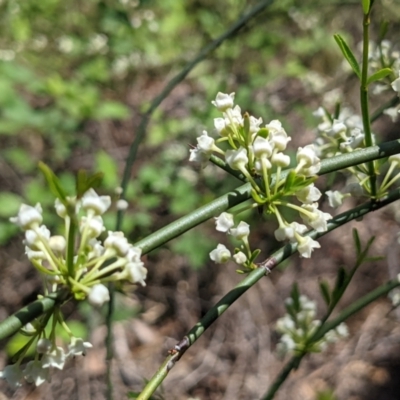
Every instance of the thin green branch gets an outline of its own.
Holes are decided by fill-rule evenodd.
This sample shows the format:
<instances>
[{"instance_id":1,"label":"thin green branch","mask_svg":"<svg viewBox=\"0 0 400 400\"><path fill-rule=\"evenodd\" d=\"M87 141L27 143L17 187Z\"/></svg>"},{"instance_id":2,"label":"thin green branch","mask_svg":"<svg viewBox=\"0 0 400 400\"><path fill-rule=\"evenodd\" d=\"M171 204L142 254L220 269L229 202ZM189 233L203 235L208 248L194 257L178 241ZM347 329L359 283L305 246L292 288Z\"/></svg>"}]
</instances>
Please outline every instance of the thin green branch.
<instances>
[{"instance_id":1,"label":"thin green branch","mask_svg":"<svg viewBox=\"0 0 400 400\"><path fill-rule=\"evenodd\" d=\"M60 304L67 300L68 292L64 290L58 291L35 301L21 309L1 322L0 323L0 340L1 340L15 333L25 325L41 315L52 309L58 304Z\"/></svg>"},{"instance_id":2,"label":"thin green branch","mask_svg":"<svg viewBox=\"0 0 400 400\"><path fill-rule=\"evenodd\" d=\"M297 243L290 243L285 246L274 253L266 260L258 265L260 267L253 271L209 310L206 314L188 333L175 347L172 353L173 355L180 354L175 359L173 364L169 364L169 369L163 369L162 376L157 372L151 379L144 389L142 393L146 393L150 396L166 377L169 371L173 366L186 351L190 347L194 344L205 331L218 318L238 299L251 287L257 283L260 279L270 272L280 263L292 255L297 249ZM360 218L370 212L381 208L399 199L400 199L400 189L392 191L383 201L370 201L337 216L328 222L328 228L326 232L319 232L313 231L307 234L315 240L333 230L345 224L350 221ZM164 365L171 360L171 353L165 360L163 364ZM140 397L141 400L149 399L149 397Z\"/></svg>"},{"instance_id":3,"label":"thin green branch","mask_svg":"<svg viewBox=\"0 0 400 400\"><path fill-rule=\"evenodd\" d=\"M371 124L369 111L368 94L368 69L369 47L369 35L370 15L370 11L364 15L363 22L363 49L362 66L360 88L360 100L365 139L365 144L367 148L373 146L373 141L371 129ZM377 191L376 186L376 177L374 161L371 161L367 163L370 185L370 192L372 199L376 198Z\"/></svg>"}]
</instances>

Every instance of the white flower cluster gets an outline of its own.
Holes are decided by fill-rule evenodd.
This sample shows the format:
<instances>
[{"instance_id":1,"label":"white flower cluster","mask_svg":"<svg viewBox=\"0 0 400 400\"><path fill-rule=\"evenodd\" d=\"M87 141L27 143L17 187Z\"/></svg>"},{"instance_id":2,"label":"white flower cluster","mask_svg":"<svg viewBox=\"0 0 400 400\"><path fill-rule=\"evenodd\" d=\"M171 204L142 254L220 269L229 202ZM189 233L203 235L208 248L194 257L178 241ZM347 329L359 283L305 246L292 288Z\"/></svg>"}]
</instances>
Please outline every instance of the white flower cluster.
<instances>
[{"instance_id":1,"label":"white flower cluster","mask_svg":"<svg viewBox=\"0 0 400 400\"><path fill-rule=\"evenodd\" d=\"M68 352L65 352L63 348L55 345L50 339L44 338L39 339L36 344L36 356L34 360L28 362L23 368L21 365L22 358L18 362L14 364L6 366L3 371L0 371L0 378L5 379L12 388L21 387L24 379L30 383L34 383L37 387L49 379L50 368L56 368L62 370L67 359L76 356L85 355L87 349L92 347L91 343L85 342L80 338L72 336L68 348Z\"/></svg>"},{"instance_id":2,"label":"white flower cluster","mask_svg":"<svg viewBox=\"0 0 400 400\"><path fill-rule=\"evenodd\" d=\"M400 96L400 51L388 40L384 40L378 45L372 42L370 44L369 60L370 74L371 75L376 72L385 67L389 67L393 70L397 77L396 79L389 84L390 80L381 80L373 85L372 94L378 95L392 89ZM383 113L387 115L395 122L398 120L400 111L400 104L383 110Z\"/></svg>"},{"instance_id":3,"label":"white flower cluster","mask_svg":"<svg viewBox=\"0 0 400 400\"><path fill-rule=\"evenodd\" d=\"M42 224L42 209L39 203L34 207L25 204L21 205L18 215L10 220L25 231L25 250L28 257L33 264L44 276L51 285L50 291L56 291L59 286L69 286L76 299L82 299L87 297L90 303L96 306L100 306L109 299L108 289L103 283L111 281L126 280L132 283L139 283L144 286L147 272L141 260L141 249L130 245L122 232L108 232L108 237L102 242L99 237L105 229L102 216L107 211L111 204L111 198L107 196L99 196L93 189L89 189L80 200L68 199L70 207L75 210L74 215L70 216L65 205L57 198L55 204L56 213L64 219L65 229L64 235L52 235L47 227ZM68 256L67 251L69 247L68 242L73 220L82 209L83 212L78 221L80 236L76 251L72 248L75 254Z\"/></svg>"},{"instance_id":4,"label":"white flower cluster","mask_svg":"<svg viewBox=\"0 0 400 400\"><path fill-rule=\"evenodd\" d=\"M282 178L282 168L288 167L290 163L290 157L284 153L288 144L291 139L278 120L274 120L262 127L262 119L253 117L246 113L243 116L239 106L234 104L234 93L228 94L218 93L212 104L222 113L222 117L214 119L214 125L221 138L215 140L205 131L197 140L197 147L191 150L190 161L198 161L204 164L209 158L213 152L223 155L226 163L234 170L238 170L245 176L252 186L252 196L256 203L250 207L259 206L264 208L268 214L275 214L279 223L279 228L275 234L277 240L289 240L298 244L298 249L302 257L310 257L314 248L320 247L319 243L306 236L302 236L309 228L295 222L288 224L280 214L279 207L287 207L298 210L304 223L320 232L327 231L327 220L332 219L330 215L319 210L317 202L321 195L318 189L314 186L312 177L316 176L320 169L321 163L313 144L298 148L296 156L297 165L291 171L291 185L286 185L286 178ZM230 256L230 252L222 244L210 254L213 260L227 260ZM239 264L246 265L251 252L245 258L241 251L234 256ZM295 195L303 205L299 206L286 201L285 197ZM223 213L217 220L217 230L221 230L228 213ZM231 216L231 226L224 230L234 236L233 216ZM230 147L225 151L217 146L222 143Z\"/></svg>"},{"instance_id":5,"label":"white flower cluster","mask_svg":"<svg viewBox=\"0 0 400 400\"><path fill-rule=\"evenodd\" d=\"M214 140L205 130L197 140L197 147L190 150L190 161L205 163L214 151L224 156L226 162L232 169L241 171L247 178L256 174L263 176L272 168L287 168L290 163L290 157L283 153L291 139L287 134L280 121L274 120L262 127L262 119L251 116L246 113L243 116L239 105L234 105L234 93L226 94L219 92L212 104L222 113L222 117L214 118L214 126L221 138ZM299 148L296 156L297 162L296 173L305 176L313 176L317 174L320 168L320 160L316 155L313 145L309 145L303 148ZM223 142L229 142L230 149L224 151L216 145Z\"/></svg>"},{"instance_id":6,"label":"white flower cluster","mask_svg":"<svg viewBox=\"0 0 400 400\"><path fill-rule=\"evenodd\" d=\"M236 263L252 269L248 262L251 258L251 253L248 238L250 231L250 226L246 222L242 221L235 227L234 218L232 214L224 212L216 219L216 229L217 231L229 233L233 237L238 240L243 242L240 249L235 249L235 253L233 257ZM231 258L231 252L222 244L218 244L217 248L210 252L210 259L217 263L223 263L227 261Z\"/></svg>"},{"instance_id":7,"label":"white flower cluster","mask_svg":"<svg viewBox=\"0 0 400 400\"><path fill-rule=\"evenodd\" d=\"M293 354L304 351L311 352L320 352L326 349L327 345L337 341L348 336L348 332L346 324L342 323L332 330L326 333L323 338L317 341L310 342L310 338L314 335L321 324L320 320L315 319L316 315L316 303L310 300L302 294L298 299L297 305L295 305L294 299L291 297L284 302L288 313L278 320L276 326L276 330L282 334L280 341L277 346L277 352L282 356L289 354Z\"/></svg>"}]
</instances>

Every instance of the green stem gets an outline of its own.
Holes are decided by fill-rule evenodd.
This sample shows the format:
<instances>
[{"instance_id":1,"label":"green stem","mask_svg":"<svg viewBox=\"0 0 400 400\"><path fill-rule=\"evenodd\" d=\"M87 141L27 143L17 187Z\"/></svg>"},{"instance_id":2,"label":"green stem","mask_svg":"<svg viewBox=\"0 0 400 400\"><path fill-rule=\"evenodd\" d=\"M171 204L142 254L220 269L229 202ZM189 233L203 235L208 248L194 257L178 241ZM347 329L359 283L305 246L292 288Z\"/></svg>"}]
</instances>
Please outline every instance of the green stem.
<instances>
[{"instance_id":1,"label":"green stem","mask_svg":"<svg viewBox=\"0 0 400 400\"><path fill-rule=\"evenodd\" d=\"M363 48L362 69L361 73L360 96L360 100L365 139L365 143L366 147L371 147L373 144L369 111L368 96L368 85L367 83L368 77L369 37L370 11L369 13L364 15L363 24ZM376 176L374 162L373 160L368 163L369 181L370 179L371 198L375 199L377 194L376 183Z\"/></svg>"}]
</instances>

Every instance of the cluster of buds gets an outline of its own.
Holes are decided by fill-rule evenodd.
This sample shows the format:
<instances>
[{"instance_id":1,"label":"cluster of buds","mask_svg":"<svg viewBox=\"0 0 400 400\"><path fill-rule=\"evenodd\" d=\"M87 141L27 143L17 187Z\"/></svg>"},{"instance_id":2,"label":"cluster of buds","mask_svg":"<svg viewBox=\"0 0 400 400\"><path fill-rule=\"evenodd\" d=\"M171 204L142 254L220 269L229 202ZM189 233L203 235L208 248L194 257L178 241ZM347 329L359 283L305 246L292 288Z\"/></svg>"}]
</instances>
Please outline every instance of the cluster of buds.
<instances>
[{"instance_id":1,"label":"cluster of buds","mask_svg":"<svg viewBox=\"0 0 400 400\"><path fill-rule=\"evenodd\" d=\"M299 354L307 352L320 352L326 349L328 345L348 336L347 327L343 322L334 329L326 333L321 339L313 340L313 337L321 325L321 321L316 318L316 303L310 300L304 295L297 296L293 296L285 300L285 305L287 312L284 316L277 321L276 330L282 334L280 341L277 346L277 352L282 356L289 354Z\"/></svg>"},{"instance_id":2,"label":"cluster of buds","mask_svg":"<svg viewBox=\"0 0 400 400\"><path fill-rule=\"evenodd\" d=\"M332 219L330 215L319 210L317 202L321 194L313 183L320 168L320 160L313 145L308 145L297 150L296 158L297 164L293 169L282 171L290 165L290 157L284 153L290 139L279 120L274 120L262 127L262 119L253 117L246 112L243 116L239 106L234 104L234 93L228 94L218 93L212 104L222 113L222 117L214 119L214 125L220 137L216 140L208 135L206 131L197 139L198 146L191 150L190 161L197 161L203 164L210 158L211 154L216 153L224 157L225 162L231 169L240 171L252 187L251 191L254 202L250 207L262 207L266 214L276 215L280 228L274 233L277 240L289 240L298 244L298 249L302 257L310 257L314 248L320 247L318 243L303 233L314 227L319 233L327 230L327 220ZM304 223L308 225L286 222L280 210L284 206L298 211ZM294 196L303 204L295 204L290 201ZM232 234L230 227L227 231Z\"/></svg>"},{"instance_id":3,"label":"cluster of buds","mask_svg":"<svg viewBox=\"0 0 400 400\"><path fill-rule=\"evenodd\" d=\"M66 297L73 297L77 300L87 300L94 306L99 307L109 300L110 296L106 283L110 282L123 281L145 285L147 271L141 260L141 249L130 244L122 232L109 232L104 240L99 239L105 230L102 215L111 207L111 198L107 196L99 196L91 187L79 198L55 199L55 211L64 221L64 235L51 235L50 230L43 224L42 209L39 203L34 207L25 204L21 205L18 215L10 220L26 232L24 241L26 255L43 277L45 295L61 291L68 293ZM31 337L27 344L14 356L15 364L6 367L1 374L13 387L20 385L23 377L39 386L48 376L49 367L62 369L68 357L82 354L92 345L74 336L65 322L59 306L54 308L23 328L21 333ZM71 339L68 353L56 345L56 330L58 326L65 330ZM28 349L36 343L35 361L30 361L23 370L21 366ZM51 324L51 333L45 328Z\"/></svg>"}]
</instances>

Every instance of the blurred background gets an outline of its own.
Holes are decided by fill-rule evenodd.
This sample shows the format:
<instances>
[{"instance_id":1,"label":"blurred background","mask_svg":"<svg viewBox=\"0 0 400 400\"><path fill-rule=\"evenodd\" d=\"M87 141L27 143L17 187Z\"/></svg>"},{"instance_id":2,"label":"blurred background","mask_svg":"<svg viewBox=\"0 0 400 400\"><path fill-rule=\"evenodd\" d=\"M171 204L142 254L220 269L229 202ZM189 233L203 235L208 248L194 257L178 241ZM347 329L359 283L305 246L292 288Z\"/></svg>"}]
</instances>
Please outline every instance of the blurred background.
<instances>
[{"instance_id":1,"label":"blurred background","mask_svg":"<svg viewBox=\"0 0 400 400\"><path fill-rule=\"evenodd\" d=\"M0 316L1 320L36 298L41 288L41 280L24 255L21 234L7 219L17 213L20 203L43 204L46 225L57 231L58 217L52 214L54 200L36 166L40 160L48 164L72 192L76 172L81 168L105 173L101 193L112 195L120 184L125 161L143 114L168 81L213 40L258 2L237 0L212 1L208 0L102 0L77 1L45 0L0 0ZM239 185L236 180L211 165L203 170L188 162L189 149L203 129L213 132L213 118L220 116L211 104L217 92L236 92L235 102L245 111L268 122L279 118L291 138L291 151L314 141L318 121L312 114L322 104L333 112L334 97L359 114L357 82L351 75L332 37L336 33L342 34L359 56L363 13L359 1L283 0L273 3L193 69L153 114L127 189L128 208L122 227L131 244ZM273 352L278 339L273 322L284 313L283 302L296 280L302 292L320 303L320 312L325 311L317 290L319 278L333 280L338 266L351 267L354 260L350 225L321 239L321 247L309 261L295 256L239 300L182 358L165 382L159 395L166 399L259 399L284 363ZM115 398L127 398L129 392L139 391L169 350L217 300L240 280L233 265L214 265L207 254L221 242L228 244L230 239L217 233L211 220L146 256L148 274L147 288L126 287L125 295L117 294L117 308L114 318L115 358L113 369ZM278 395L278 399L398 399L398 390L400 328L388 300L384 299L349 321L351 339L331 347L327 354L309 356ZM87 305L67 305L65 310L77 335L86 337L95 346L85 358L72 360L63 371L54 372L52 382L37 388L28 385L14 393L1 381L0 386L4 399L105 399L105 310L94 311ZM391 270L396 272L398 226L393 217L394 207L367 216L362 223L355 223L364 242L377 235L372 255L386 255L391 248ZM389 277L388 261L362 266L343 301L342 308ZM377 40L383 19L389 23L386 37L397 47L400 42L400 4L393 0L384 0L375 5L370 35ZM262 248L260 259L279 247L273 236L275 224L250 213L252 248ZM398 138L400 125L385 115L373 125L380 141ZM9 342L3 341L0 352L0 370L24 340L18 335ZM372 111L394 94L377 94L371 101ZM105 221L110 229L115 229L116 212ZM333 183L320 178L318 184L322 190ZM338 174L335 181L339 189L344 179ZM349 200L340 211L355 205Z\"/></svg>"}]
</instances>

